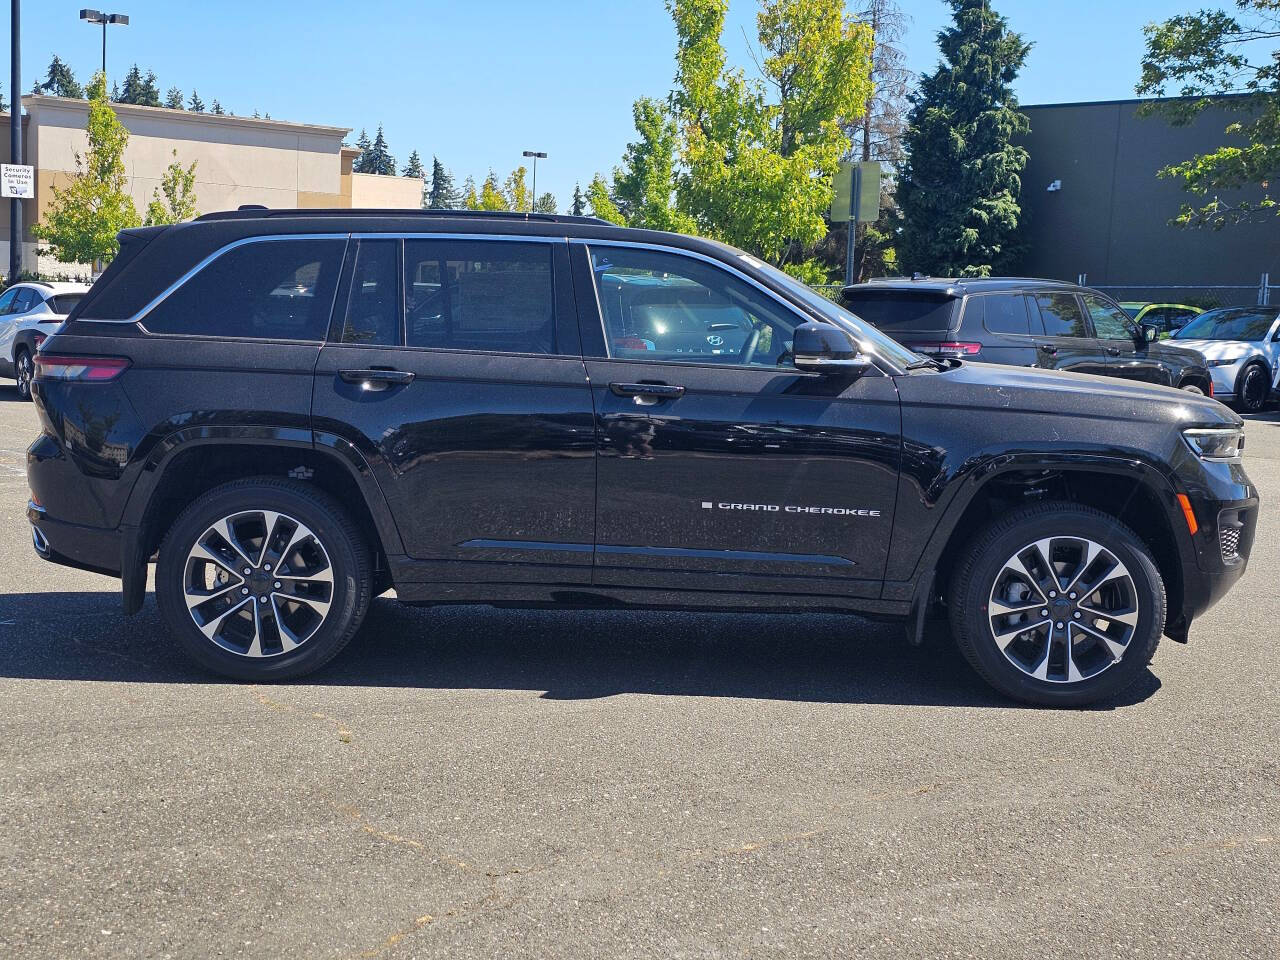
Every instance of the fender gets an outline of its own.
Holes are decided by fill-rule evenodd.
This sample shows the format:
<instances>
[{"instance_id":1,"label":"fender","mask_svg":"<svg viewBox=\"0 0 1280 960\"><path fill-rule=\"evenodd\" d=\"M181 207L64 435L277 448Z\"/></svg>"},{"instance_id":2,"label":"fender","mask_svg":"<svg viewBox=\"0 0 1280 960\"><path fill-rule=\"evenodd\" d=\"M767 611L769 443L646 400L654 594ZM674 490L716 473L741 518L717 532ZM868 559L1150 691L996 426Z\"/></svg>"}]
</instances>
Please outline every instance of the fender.
<instances>
[{"instance_id":1,"label":"fender","mask_svg":"<svg viewBox=\"0 0 1280 960\"><path fill-rule=\"evenodd\" d=\"M1147 486L1157 493L1165 511L1165 519L1176 532L1182 520L1174 495L1182 491L1171 474L1158 463L1138 450L1119 451L1109 447L1106 452L1076 451L1051 452L1041 451L987 451L968 458L955 473L944 481L945 487L933 501L945 506L907 580L886 582L882 598L896 600L916 600L920 585L933 579L932 574L962 517L982 490L1003 475L1031 470L1052 470L1066 473L1087 471L1108 473L1134 480ZM1180 553L1185 554L1190 546L1177 537Z\"/></svg>"}]
</instances>

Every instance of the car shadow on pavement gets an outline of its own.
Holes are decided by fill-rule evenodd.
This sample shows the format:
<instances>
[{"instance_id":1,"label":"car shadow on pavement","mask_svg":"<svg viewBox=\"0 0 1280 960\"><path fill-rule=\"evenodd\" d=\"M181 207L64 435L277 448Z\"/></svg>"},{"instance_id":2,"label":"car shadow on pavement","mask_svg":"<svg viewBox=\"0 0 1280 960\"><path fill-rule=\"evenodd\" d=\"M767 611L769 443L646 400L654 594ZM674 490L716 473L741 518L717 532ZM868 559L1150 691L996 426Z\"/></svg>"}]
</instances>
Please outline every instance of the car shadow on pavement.
<instances>
[{"instance_id":1,"label":"car shadow on pavement","mask_svg":"<svg viewBox=\"0 0 1280 960\"><path fill-rule=\"evenodd\" d=\"M1242 418L1247 422L1260 422L1274 424L1280 424L1280 409L1271 409L1253 414L1241 414Z\"/></svg>"},{"instance_id":2,"label":"car shadow on pavement","mask_svg":"<svg viewBox=\"0 0 1280 960\"><path fill-rule=\"evenodd\" d=\"M904 641L900 627L851 616L686 613L624 610L506 610L482 606L416 609L383 598L374 602L363 630L332 664L296 684L455 689L539 690L546 699L579 700L626 694L744 698L829 703L864 703L1008 708L1015 705L992 691L969 669L941 624L928 631L924 645L912 648ZM123 618L115 593L13 593L0 600L0 677L143 683L209 683L222 681L190 663L168 639L151 597L137 618ZM1094 706L1109 709L1143 702L1158 690L1161 682L1149 671L1119 699Z\"/></svg>"}]
</instances>

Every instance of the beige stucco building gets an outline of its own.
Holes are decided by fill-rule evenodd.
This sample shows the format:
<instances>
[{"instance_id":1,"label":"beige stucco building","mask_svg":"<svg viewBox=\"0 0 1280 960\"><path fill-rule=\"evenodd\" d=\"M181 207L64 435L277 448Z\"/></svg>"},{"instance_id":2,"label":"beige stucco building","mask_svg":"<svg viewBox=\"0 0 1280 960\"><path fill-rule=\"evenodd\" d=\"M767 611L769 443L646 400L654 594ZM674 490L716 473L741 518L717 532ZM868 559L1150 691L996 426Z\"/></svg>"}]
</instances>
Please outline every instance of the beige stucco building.
<instances>
[{"instance_id":1,"label":"beige stucco building","mask_svg":"<svg viewBox=\"0 0 1280 960\"><path fill-rule=\"evenodd\" d=\"M260 204L274 208L358 207L416 208L421 205L423 182L417 179L351 173L357 150L341 145L349 128L285 122L113 103L118 117L131 134L124 158L134 203L142 216L175 153L184 166L196 161L197 208L201 213L232 209L244 204ZM50 273L84 273L44 255L38 259L29 228L51 201L54 187L65 185L76 168L76 156L87 149L88 101L33 95L23 97L24 163L35 167L35 199L22 201L25 232L23 267ZM0 202L0 272L8 272L10 200ZM0 114L0 155L8 162L10 143L8 114Z\"/></svg>"}]
</instances>

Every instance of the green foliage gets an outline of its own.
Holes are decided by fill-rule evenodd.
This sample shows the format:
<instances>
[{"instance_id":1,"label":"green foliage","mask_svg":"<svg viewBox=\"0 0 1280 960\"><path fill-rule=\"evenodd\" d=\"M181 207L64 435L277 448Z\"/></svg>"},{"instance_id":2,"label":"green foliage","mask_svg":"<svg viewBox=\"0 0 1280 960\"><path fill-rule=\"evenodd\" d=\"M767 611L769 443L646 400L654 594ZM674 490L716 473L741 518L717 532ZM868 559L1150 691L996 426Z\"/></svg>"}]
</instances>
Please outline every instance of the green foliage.
<instances>
[{"instance_id":1,"label":"green foliage","mask_svg":"<svg viewBox=\"0 0 1280 960\"><path fill-rule=\"evenodd\" d=\"M586 193L586 201L591 215L618 225L625 225L625 219L613 201L608 184L600 174L596 174L588 186Z\"/></svg>"},{"instance_id":2,"label":"green foliage","mask_svg":"<svg viewBox=\"0 0 1280 960\"><path fill-rule=\"evenodd\" d=\"M167 167L160 184L154 191L144 219L144 225L148 226L180 223L197 217L195 189L195 178L196 160L185 169L178 160L176 149L171 152L174 159Z\"/></svg>"},{"instance_id":3,"label":"green foliage","mask_svg":"<svg viewBox=\"0 0 1280 960\"><path fill-rule=\"evenodd\" d=\"M586 211L586 201L579 184L575 183L574 191L571 203L570 212L572 216L583 216Z\"/></svg>"},{"instance_id":4,"label":"green foliage","mask_svg":"<svg viewBox=\"0 0 1280 960\"><path fill-rule=\"evenodd\" d=\"M409 159L402 171L402 176L416 178L421 180L425 178L425 171L422 165L418 152L414 149L410 155Z\"/></svg>"},{"instance_id":5,"label":"green foliage","mask_svg":"<svg viewBox=\"0 0 1280 960\"><path fill-rule=\"evenodd\" d=\"M547 214L554 214L558 212L558 205L555 196L549 192L544 192L534 201L533 212Z\"/></svg>"},{"instance_id":6,"label":"green foliage","mask_svg":"<svg viewBox=\"0 0 1280 960\"><path fill-rule=\"evenodd\" d=\"M225 115L225 111L219 101L215 98L212 104L210 112L214 115L220 116Z\"/></svg>"},{"instance_id":7,"label":"green foliage","mask_svg":"<svg viewBox=\"0 0 1280 960\"><path fill-rule=\"evenodd\" d=\"M150 70L144 78L136 62L127 73L122 91L115 98L117 102L136 105L159 107L161 104L156 75Z\"/></svg>"},{"instance_id":8,"label":"green foliage","mask_svg":"<svg viewBox=\"0 0 1280 960\"><path fill-rule=\"evenodd\" d=\"M389 152L381 123L379 125L374 139L371 144L363 128L357 145L362 152L353 163L353 172L360 173L394 176L396 172L395 159Z\"/></svg>"},{"instance_id":9,"label":"green foliage","mask_svg":"<svg viewBox=\"0 0 1280 960\"><path fill-rule=\"evenodd\" d=\"M739 70L726 70L722 36L727 0L666 0L677 31L677 88L672 98L682 139L678 154L683 167L676 180L678 205L699 231L745 248L775 263L785 262L796 249L817 244L828 232L824 214L831 201L833 177L840 157L848 152L851 143L841 123L860 117L872 92L869 76L872 44L869 28L845 18L843 0L765 0L757 17L758 38L764 55L760 79L749 79Z\"/></svg>"},{"instance_id":10,"label":"green foliage","mask_svg":"<svg viewBox=\"0 0 1280 960\"><path fill-rule=\"evenodd\" d=\"M521 165L509 175L504 184L503 192L507 205L503 209L524 212L530 211L532 206L532 195L526 183L527 173L527 168Z\"/></svg>"},{"instance_id":11,"label":"green foliage","mask_svg":"<svg viewBox=\"0 0 1280 960\"><path fill-rule=\"evenodd\" d=\"M457 209L462 205L463 195L455 186L453 178L438 158L433 157L431 185L427 198L427 207L434 209Z\"/></svg>"},{"instance_id":12,"label":"green foliage","mask_svg":"<svg viewBox=\"0 0 1280 960\"><path fill-rule=\"evenodd\" d=\"M191 112L200 113L205 112L205 104L194 89L188 103L188 108Z\"/></svg>"},{"instance_id":13,"label":"green foliage","mask_svg":"<svg viewBox=\"0 0 1280 960\"><path fill-rule=\"evenodd\" d=\"M1280 178L1280 0L1237 0L1238 17L1217 9L1177 16L1145 28L1147 41L1138 93L1151 96L1176 95L1185 99L1144 106L1144 113L1163 112L1174 124L1188 124L1213 103L1240 115L1224 129L1224 135L1243 141L1242 145L1225 145L1159 171L1159 176L1179 180L1188 192L1209 200L1201 205L1184 204L1174 224L1219 229L1229 224L1280 217L1280 202L1269 192L1270 184ZM1241 199L1238 194L1224 198L1221 193L1261 187L1262 199ZM1247 96L1213 101L1214 95L1242 93Z\"/></svg>"},{"instance_id":14,"label":"green foliage","mask_svg":"<svg viewBox=\"0 0 1280 960\"><path fill-rule=\"evenodd\" d=\"M183 92L175 86L170 88L167 92L164 104L166 108L181 110L185 109Z\"/></svg>"},{"instance_id":15,"label":"green foliage","mask_svg":"<svg viewBox=\"0 0 1280 960\"><path fill-rule=\"evenodd\" d=\"M676 232L692 233L695 229L692 218L676 209L672 202L678 137L675 121L661 103L649 98L641 98L633 104L633 116L639 139L627 145L622 168L614 173L614 200L619 211L630 226Z\"/></svg>"},{"instance_id":16,"label":"green foliage","mask_svg":"<svg viewBox=\"0 0 1280 960\"><path fill-rule=\"evenodd\" d=\"M46 243L59 261L69 263L90 263L110 261L118 249L116 235L120 230L139 225L139 216L127 190L128 179L123 156L129 137L127 129L119 122L107 99L105 77L99 72L89 87L88 148L84 156L76 154L76 170L66 188L54 187L52 200L44 215L44 221L33 226L32 231L38 240Z\"/></svg>"},{"instance_id":17,"label":"green foliage","mask_svg":"<svg viewBox=\"0 0 1280 960\"><path fill-rule=\"evenodd\" d=\"M1012 85L1030 49L1018 34L1009 32L1006 19L990 10L989 0L949 0L955 22L938 36L944 62L933 73L922 78L905 135L906 158L895 190L901 213L901 231L897 248L905 269L943 276L986 276L1008 265L1020 217L1021 174L1028 154L1012 140L1028 130L1027 119L1018 111Z\"/></svg>"},{"instance_id":18,"label":"green foliage","mask_svg":"<svg viewBox=\"0 0 1280 960\"><path fill-rule=\"evenodd\" d=\"M802 261L784 264L782 269L796 279L810 286L821 286L832 282L832 270L829 265L818 259L810 259Z\"/></svg>"},{"instance_id":19,"label":"green foliage","mask_svg":"<svg viewBox=\"0 0 1280 960\"><path fill-rule=\"evenodd\" d=\"M55 53L49 66L45 81L36 84L34 92L60 97L84 99L84 88L77 82L71 69Z\"/></svg>"}]
</instances>

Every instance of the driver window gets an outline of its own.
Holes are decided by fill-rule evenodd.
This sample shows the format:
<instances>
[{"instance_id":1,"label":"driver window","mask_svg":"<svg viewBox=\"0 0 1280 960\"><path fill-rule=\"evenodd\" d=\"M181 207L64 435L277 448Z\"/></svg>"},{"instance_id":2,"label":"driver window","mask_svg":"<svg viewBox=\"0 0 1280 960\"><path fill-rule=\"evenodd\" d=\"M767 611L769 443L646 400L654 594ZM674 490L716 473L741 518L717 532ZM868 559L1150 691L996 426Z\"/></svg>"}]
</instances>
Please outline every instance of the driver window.
<instances>
[{"instance_id":1,"label":"driver window","mask_svg":"<svg viewBox=\"0 0 1280 960\"><path fill-rule=\"evenodd\" d=\"M1082 297L1093 322L1097 337L1103 339L1133 341L1137 336L1137 332L1131 320L1118 308L1094 295L1086 294Z\"/></svg>"},{"instance_id":2,"label":"driver window","mask_svg":"<svg viewBox=\"0 0 1280 960\"><path fill-rule=\"evenodd\" d=\"M789 360L792 331L802 320L755 287L720 268L690 257L643 248L591 247L591 259L603 319L609 356L614 358L774 367Z\"/></svg>"}]
</instances>

